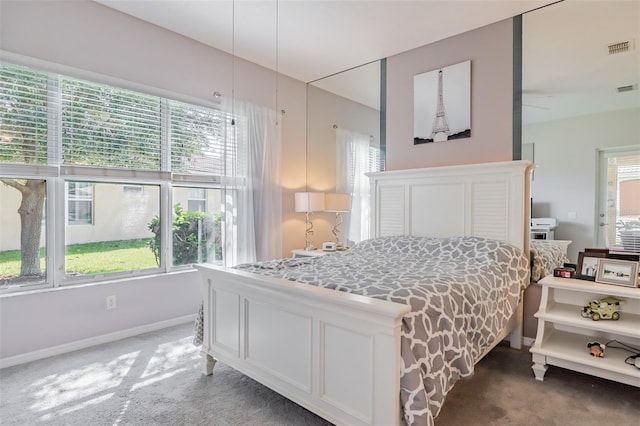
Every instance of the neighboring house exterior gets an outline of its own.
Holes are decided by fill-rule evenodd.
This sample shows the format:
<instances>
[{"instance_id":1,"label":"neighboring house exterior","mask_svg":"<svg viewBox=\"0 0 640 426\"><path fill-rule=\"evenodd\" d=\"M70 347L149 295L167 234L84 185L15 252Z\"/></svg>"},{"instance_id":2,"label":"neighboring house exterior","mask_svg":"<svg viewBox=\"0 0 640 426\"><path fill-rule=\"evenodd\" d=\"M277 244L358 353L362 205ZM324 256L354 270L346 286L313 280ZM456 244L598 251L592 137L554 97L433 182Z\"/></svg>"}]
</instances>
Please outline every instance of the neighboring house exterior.
<instances>
[{"instance_id":1,"label":"neighboring house exterior","mask_svg":"<svg viewBox=\"0 0 640 426\"><path fill-rule=\"evenodd\" d=\"M90 194L85 194L86 199L74 199L67 188L67 215L65 235L66 245L96 242L151 238L153 236L148 226L152 219L159 214L160 202L158 186L102 183L90 183ZM18 211L22 197L18 191L6 185L0 185L0 228L4 231L0 241L0 251L20 250L20 218ZM219 214L221 202L220 191L215 189L204 189L176 188L173 194L174 204L180 204L186 211L207 211ZM41 246L44 247L45 232L41 237ZM75 211L73 206L82 203ZM78 212L75 216L69 210ZM133 212L130 206L135 206Z\"/></svg>"}]
</instances>

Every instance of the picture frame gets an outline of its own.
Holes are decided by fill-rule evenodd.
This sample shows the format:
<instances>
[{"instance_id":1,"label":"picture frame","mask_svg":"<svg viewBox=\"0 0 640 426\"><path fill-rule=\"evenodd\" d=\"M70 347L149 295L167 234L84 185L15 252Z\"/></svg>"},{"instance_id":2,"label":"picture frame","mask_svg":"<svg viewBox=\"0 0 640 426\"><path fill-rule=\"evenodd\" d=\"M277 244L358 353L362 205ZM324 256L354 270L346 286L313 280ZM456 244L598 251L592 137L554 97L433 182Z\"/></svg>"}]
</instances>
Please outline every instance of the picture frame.
<instances>
[{"instance_id":1,"label":"picture frame","mask_svg":"<svg viewBox=\"0 0 640 426\"><path fill-rule=\"evenodd\" d=\"M596 277L596 282L600 283L617 285L629 287L637 287L638 269L638 262L626 260L607 258L602 258L598 260L598 265Z\"/></svg>"},{"instance_id":2,"label":"picture frame","mask_svg":"<svg viewBox=\"0 0 640 426\"><path fill-rule=\"evenodd\" d=\"M606 256L609 258L615 259L632 261L639 262L640 260L640 253L636 253L616 252L608 252L610 253Z\"/></svg>"},{"instance_id":3,"label":"picture frame","mask_svg":"<svg viewBox=\"0 0 640 426\"><path fill-rule=\"evenodd\" d=\"M596 280L598 260L607 257L607 253L600 251L585 251L583 252L579 252L578 257L578 262L577 262L575 278L583 280L594 281Z\"/></svg>"},{"instance_id":4,"label":"picture frame","mask_svg":"<svg viewBox=\"0 0 640 426\"><path fill-rule=\"evenodd\" d=\"M443 142L452 140L470 138L471 134L471 59L462 62L434 69L414 76L414 145Z\"/></svg>"},{"instance_id":5,"label":"picture frame","mask_svg":"<svg viewBox=\"0 0 640 426\"><path fill-rule=\"evenodd\" d=\"M590 253L603 253L606 255L610 254L610 250L607 248L585 248L584 251Z\"/></svg>"}]
</instances>

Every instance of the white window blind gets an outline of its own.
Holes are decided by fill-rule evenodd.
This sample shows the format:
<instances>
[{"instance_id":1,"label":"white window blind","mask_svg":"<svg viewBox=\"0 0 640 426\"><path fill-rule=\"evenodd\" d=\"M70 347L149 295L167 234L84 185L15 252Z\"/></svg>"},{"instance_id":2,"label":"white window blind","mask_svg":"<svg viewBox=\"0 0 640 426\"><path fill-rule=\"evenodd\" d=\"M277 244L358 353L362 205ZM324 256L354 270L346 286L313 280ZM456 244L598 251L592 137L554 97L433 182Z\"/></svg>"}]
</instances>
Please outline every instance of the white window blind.
<instances>
[{"instance_id":1,"label":"white window blind","mask_svg":"<svg viewBox=\"0 0 640 426\"><path fill-rule=\"evenodd\" d=\"M60 152L62 164L69 166L88 166L101 168L158 171L172 171L180 181L189 181L189 176L235 176L238 172L238 156L236 138L240 126L232 124L232 115L216 109L165 99L155 96L42 71L2 62L0 71L0 162L22 164L54 164L47 157L47 148ZM166 148L170 150L170 165L163 166L162 140L168 141ZM55 129L50 126L60 123L59 139ZM163 126L163 117L169 117L168 125Z\"/></svg>"},{"instance_id":2,"label":"white window blind","mask_svg":"<svg viewBox=\"0 0 640 426\"><path fill-rule=\"evenodd\" d=\"M383 158L382 160L381 150L377 147L369 146L369 172L383 171L385 167Z\"/></svg>"},{"instance_id":3,"label":"white window blind","mask_svg":"<svg viewBox=\"0 0 640 426\"><path fill-rule=\"evenodd\" d=\"M152 170L160 170L161 148L161 131L160 98L119 88L63 77L61 82L62 100L62 162L68 164L127 169Z\"/></svg>"},{"instance_id":4,"label":"white window blind","mask_svg":"<svg viewBox=\"0 0 640 426\"><path fill-rule=\"evenodd\" d=\"M230 176L231 165L236 159L236 145L234 139L228 137L228 130L231 126L231 116L219 110L169 100L168 104L171 117L170 121L171 165L172 172L185 174L200 174L220 176Z\"/></svg>"},{"instance_id":5,"label":"white window blind","mask_svg":"<svg viewBox=\"0 0 640 426\"><path fill-rule=\"evenodd\" d=\"M637 190L638 185L635 183L640 181L640 155L637 151L621 152L615 150L610 152L603 152L603 157L606 161L606 182L607 188L606 195L607 199L606 208L606 222L615 225L606 227L606 243L608 247L615 247L623 243L621 232L638 228L638 219L640 214ZM636 246L624 249L628 251L634 251Z\"/></svg>"},{"instance_id":6,"label":"white window blind","mask_svg":"<svg viewBox=\"0 0 640 426\"><path fill-rule=\"evenodd\" d=\"M2 63L0 67L0 162L22 164L47 164L47 74L8 64Z\"/></svg>"}]
</instances>

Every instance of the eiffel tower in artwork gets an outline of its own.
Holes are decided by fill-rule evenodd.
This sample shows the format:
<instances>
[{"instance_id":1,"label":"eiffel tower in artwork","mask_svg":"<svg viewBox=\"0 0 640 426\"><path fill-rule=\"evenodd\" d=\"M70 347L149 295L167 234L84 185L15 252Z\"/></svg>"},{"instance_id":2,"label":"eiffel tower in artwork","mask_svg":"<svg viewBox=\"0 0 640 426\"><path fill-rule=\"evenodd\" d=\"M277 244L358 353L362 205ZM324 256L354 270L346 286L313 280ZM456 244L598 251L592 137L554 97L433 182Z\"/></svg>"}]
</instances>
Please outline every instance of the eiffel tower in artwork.
<instances>
[{"instance_id":1,"label":"eiffel tower in artwork","mask_svg":"<svg viewBox=\"0 0 640 426\"><path fill-rule=\"evenodd\" d=\"M440 70L438 76L438 102L436 114L434 118L432 129L432 134L431 136L434 141L436 141L436 135L440 133L445 134L448 138L451 134L448 124L443 99L443 72L444 71Z\"/></svg>"}]
</instances>

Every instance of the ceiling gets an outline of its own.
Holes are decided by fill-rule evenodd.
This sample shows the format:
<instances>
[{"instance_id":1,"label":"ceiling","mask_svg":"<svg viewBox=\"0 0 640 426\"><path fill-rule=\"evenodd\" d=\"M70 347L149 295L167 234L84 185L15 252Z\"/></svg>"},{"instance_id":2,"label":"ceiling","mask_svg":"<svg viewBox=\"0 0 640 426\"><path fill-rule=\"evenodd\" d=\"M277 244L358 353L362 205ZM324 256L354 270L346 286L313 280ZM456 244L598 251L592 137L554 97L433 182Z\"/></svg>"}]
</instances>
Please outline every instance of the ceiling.
<instances>
[{"instance_id":1,"label":"ceiling","mask_svg":"<svg viewBox=\"0 0 640 426\"><path fill-rule=\"evenodd\" d=\"M369 0L365 1L345 0L93 0L99 3L302 81L311 82L333 92L373 107L379 95L379 67L376 61L464 32L523 13L523 124L584 114L640 106L639 90L619 94L616 87L637 85L640 81L638 40L640 31L640 1L604 1L566 0L549 7L527 12L555 2L546 0L438 0ZM607 45L629 39L632 47L626 54L608 55ZM344 73L345 78L320 79L369 63L358 73Z\"/></svg>"},{"instance_id":2,"label":"ceiling","mask_svg":"<svg viewBox=\"0 0 640 426\"><path fill-rule=\"evenodd\" d=\"M502 0L492 1L470 0L415 0L411 1L393 0L196 0L94 0L99 3L271 69L278 68L279 72L304 82L309 82L367 63L398 54L442 39L496 22L553 2L548 0Z\"/></svg>"},{"instance_id":3,"label":"ceiling","mask_svg":"<svg viewBox=\"0 0 640 426\"><path fill-rule=\"evenodd\" d=\"M640 1L600 1L568 0L557 4L523 15L522 75L523 99L523 125L533 123L632 108L640 108L640 50L638 44L640 36ZM629 40L629 50L621 53L610 54L607 46ZM632 87L631 91L619 92L618 87Z\"/></svg>"}]
</instances>

